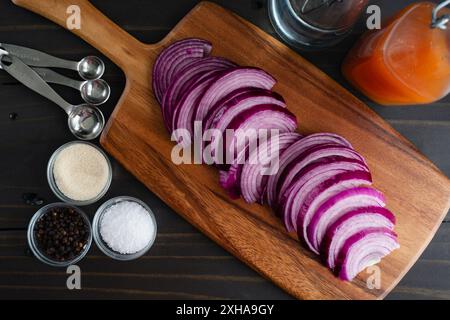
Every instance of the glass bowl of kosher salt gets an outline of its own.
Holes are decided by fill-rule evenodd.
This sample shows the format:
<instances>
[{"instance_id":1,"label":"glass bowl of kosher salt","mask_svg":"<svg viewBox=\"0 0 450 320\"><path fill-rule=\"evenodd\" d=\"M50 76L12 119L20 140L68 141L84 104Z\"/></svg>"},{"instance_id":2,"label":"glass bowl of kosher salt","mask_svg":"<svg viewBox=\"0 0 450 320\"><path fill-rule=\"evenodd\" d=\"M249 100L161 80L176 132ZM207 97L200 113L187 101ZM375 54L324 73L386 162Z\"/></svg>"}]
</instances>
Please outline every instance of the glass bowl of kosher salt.
<instances>
[{"instance_id":1,"label":"glass bowl of kosher salt","mask_svg":"<svg viewBox=\"0 0 450 320\"><path fill-rule=\"evenodd\" d=\"M94 217L93 224L93 237L95 242L101 251L108 256L116 260L124 261L128 261L136 259L146 254L153 245L156 238L157 230L157 226L155 217L152 211L145 203L138 199L125 196L121 196L109 200L99 207Z\"/></svg>"},{"instance_id":2,"label":"glass bowl of kosher salt","mask_svg":"<svg viewBox=\"0 0 450 320\"><path fill-rule=\"evenodd\" d=\"M81 141L75 141L64 144L54 152L49 161L47 167L47 177L49 185L54 194L61 200L69 204L80 206L90 205L96 202L106 194L112 182L112 167L108 157L101 149L92 143Z\"/></svg>"}]
</instances>

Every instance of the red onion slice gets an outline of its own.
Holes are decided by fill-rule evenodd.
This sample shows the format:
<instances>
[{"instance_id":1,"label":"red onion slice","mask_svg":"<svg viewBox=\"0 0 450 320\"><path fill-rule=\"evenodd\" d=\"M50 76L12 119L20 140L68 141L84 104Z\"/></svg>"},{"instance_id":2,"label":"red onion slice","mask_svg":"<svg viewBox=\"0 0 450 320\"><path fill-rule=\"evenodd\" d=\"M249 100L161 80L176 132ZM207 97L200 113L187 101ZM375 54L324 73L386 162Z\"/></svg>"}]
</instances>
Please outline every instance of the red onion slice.
<instances>
[{"instance_id":1,"label":"red onion slice","mask_svg":"<svg viewBox=\"0 0 450 320\"><path fill-rule=\"evenodd\" d=\"M228 94L218 101L216 103L214 106L212 106L205 117L203 126L204 130L210 129L212 123L216 118L220 118L223 113L226 109L225 105L226 106L231 103L240 96L245 93L252 92L256 88L248 87L244 87L233 91Z\"/></svg>"},{"instance_id":2,"label":"red onion slice","mask_svg":"<svg viewBox=\"0 0 450 320\"><path fill-rule=\"evenodd\" d=\"M373 227L381 227L393 230L395 223L395 218L391 211L385 208L377 206L372 206L370 207L362 207L348 211L338 219L328 228L321 246L321 252L324 260L329 268L334 269L339 254L346 241L353 235Z\"/></svg>"},{"instance_id":3,"label":"red onion slice","mask_svg":"<svg viewBox=\"0 0 450 320\"><path fill-rule=\"evenodd\" d=\"M188 130L177 137L177 141L187 148L191 141L182 141L185 134L195 135L194 122L201 121L203 134L207 129L215 129L206 136L210 143L202 143L203 147L209 147L213 160L205 154L207 163L213 162L220 169L220 184L233 199L243 196L244 200L250 203L267 201L277 214L282 216L288 231L296 231L315 254L321 252L326 263L338 273L341 279L351 280L367 266L376 262L398 247L397 236L393 231L395 219L392 213L384 208L385 202L382 192L361 185L371 185L371 176L365 159L353 149L349 141L335 134L326 133L314 134L304 138L293 132L297 127L296 117L286 109L286 104L281 96L271 91L276 82L273 77L261 69L249 67L238 67L226 59L209 57L212 47L210 43L201 39L186 39L177 42L164 49L157 58L152 71L154 95L160 104L164 122L169 132L179 129ZM269 135L274 133L273 129L278 130L277 139ZM264 136L259 135L261 129L267 129ZM264 170L272 168L275 163L276 171ZM222 159L231 164L222 165ZM227 129L235 130L231 136Z\"/></svg>"},{"instance_id":4,"label":"red onion slice","mask_svg":"<svg viewBox=\"0 0 450 320\"><path fill-rule=\"evenodd\" d=\"M208 72L225 70L229 68L235 67L235 64L223 58L209 57L201 58L193 61L180 70L174 78L164 94L163 100L161 105L163 117L167 128L170 130L173 116L173 110L185 91L198 80L198 78Z\"/></svg>"},{"instance_id":5,"label":"red onion slice","mask_svg":"<svg viewBox=\"0 0 450 320\"><path fill-rule=\"evenodd\" d=\"M292 184L285 191L281 198L281 210L285 225L289 232L297 231L297 221L300 210L303 206L305 199L305 195L309 194L316 186L322 183L330 178L342 173L352 171L365 171L369 173L366 165L361 161L340 156L331 156L329 157L322 158L308 165L299 172L298 178L294 179Z\"/></svg>"},{"instance_id":6,"label":"red onion slice","mask_svg":"<svg viewBox=\"0 0 450 320\"><path fill-rule=\"evenodd\" d=\"M283 108L287 108L283 99L277 94L265 89L252 88L252 89L245 92L227 102L226 104L215 110L217 111L211 114L210 118L205 119L206 123L205 128L216 129L220 131L224 135L226 129L228 129L233 120L241 115L245 111L260 105L277 105ZM214 155L221 144L219 141L211 141L211 153Z\"/></svg>"},{"instance_id":7,"label":"red onion slice","mask_svg":"<svg viewBox=\"0 0 450 320\"><path fill-rule=\"evenodd\" d=\"M240 178L240 175L242 167L241 165L235 164L237 165L232 165L228 171L219 171L219 182L220 184L225 190L232 199L238 199L240 196L240 189L237 187L239 186L237 182Z\"/></svg>"},{"instance_id":8,"label":"red onion slice","mask_svg":"<svg viewBox=\"0 0 450 320\"><path fill-rule=\"evenodd\" d=\"M232 165L225 171L221 172L221 184L233 198L240 196L241 192L240 188L242 167L247 160L249 155L249 145L257 147L257 144L261 144L258 133L260 129L277 129L281 133L294 131L296 127L296 121L295 116L290 113L287 109L276 105L260 105L243 112L230 123L229 129L234 130L234 134L230 148L232 156L226 154L224 159L232 159ZM238 134L245 134L249 129L253 131L255 135L245 136L249 139L244 139ZM269 123L266 119L270 119Z\"/></svg>"},{"instance_id":9,"label":"red onion slice","mask_svg":"<svg viewBox=\"0 0 450 320\"><path fill-rule=\"evenodd\" d=\"M202 58L209 55L212 49L212 45L208 41L200 39L194 39L190 38L179 41L172 44L161 52L155 62L152 73L153 83L153 91L158 102L161 103L166 90L172 81L173 76L183 67L194 59L198 58Z\"/></svg>"},{"instance_id":10,"label":"red onion slice","mask_svg":"<svg viewBox=\"0 0 450 320\"><path fill-rule=\"evenodd\" d=\"M276 205L281 204L280 199L289 186L298 176L307 165L320 159L331 156L340 156L345 158L358 160L365 163L365 160L357 152L350 148L333 144L326 144L313 147L300 154L293 162L288 165L280 177L279 186L277 191L278 195ZM365 171L369 171L367 167Z\"/></svg>"},{"instance_id":11,"label":"red onion slice","mask_svg":"<svg viewBox=\"0 0 450 320\"><path fill-rule=\"evenodd\" d=\"M270 104L275 104L285 108L286 106L284 99L278 94L269 90L250 87L252 88L242 88L234 91L228 95L225 102L220 101L209 110L207 117L205 117L205 129L214 128L221 130L223 132L228 126L231 121L241 112L257 105Z\"/></svg>"},{"instance_id":12,"label":"red onion slice","mask_svg":"<svg viewBox=\"0 0 450 320\"><path fill-rule=\"evenodd\" d=\"M320 133L308 136L293 144L284 152L280 158L279 165L279 170L277 174L269 177L267 185L267 202L270 206L275 207L278 194L278 185L280 177L283 173L285 169L295 158L308 149L314 146L325 144L329 144L334 143L345 146L351 147L350 143L346 140L338 135L327 133Z\"/></svg>"},{"instance_id":13,"label":"red onion slice","mask_svg":"<svg viewBox=\"0 0 450 320\"><path fill-rule=\"evenodd\" d=\"M234 135L225 153L227 159L236 158L237 153L245 149L249 142L249 139L257 138L260 129L273 130L278 130L278 133L294 132L297 127L297 121L295 115L285 108L278 105L270 104L266 105L257 105L240 113L232 120L227 129L234 130ZM248 130L252 130L256 135L253 137L247 137ZM231 155L227 158L227 152Z\"/></svg>"},{"instance_id":14,"label":"red onion slice","mask_svg":"<svg viewBox=\"0 0 450 320\"><path fill-rule=\"evenodd\" d=\"M248 203L262 202L262 200L268 178L272 170L269 165L278 166L279 157L290 145L299 140L302 136L297 133L284 133L286 134L281 134L275 139L269 139L249 156L249 161L245 163L242 169L241 184L242 195L245 201Z\"/></svg>"},{"instance_id":15,"label":"red onion slice","mask_svg":"<svg viewBox=\"0 0 450 320\"><path fill-rule=\"evenodd\" d=\"M231 92L218 101L208 112L203 123L203 128L204 132L211 128L212 123L218 119L222 116L224 111L227 109L230 104L234 105L237 100L242 94L246 94L255 90L259 90L260 89L249 87L243 87L245 88L240 88ZM217 135L211 135L211 141L204 143L203 148L208 147ZM226 170L228 166L216 165L220 169ZM210 163L207 162L205 158L205 162ZM216 140L216 144L218 143Z\"/></svg>"},{"instance_id":16,"label":"red onion slice","mask_svg":"<svg viewBox=\"0 0 450 320\"><path fill-rule=\"evenodd\" d=\"M278 181L275 187L276 201L272 203L272 207L278 215L282 212L282 204L281 200L284 194L289 187L289 186L304 168L311 163L330 156L341 156L350 159L354 159L364 163L365 164L364 160L357 152L350 148L345 146L339 145L335 143L325 144L314 145L300 153L296 157L291 159L289 163L285 162L283 172L279 173ZM295 224L291 226L289 223L290 219L287 216L285 220L290 231ZM366 171L369 171L366 166Z\"/></svg>"},{"instance_id":17,"label":"red onion slice","mask_svg":"<svg viewBox=\"0 0 450 320\"><path fill-rule=\"evenodd\" d=\"M175 108L173 118L172 126L172 130L180 129L184 129L188 131L192 138L194 133L193 120L196 105L198 101L208 86L218 78L223 71L213 71L205 74L201 77L197 81L180 100ZM181 144L185 147L189 146L184 143Z\"/></svg>"},{"instance_id":18,"label":"red onion slice","mask_svg":"<svg viewBox=\"0 0 450 320\"><path fill-rule=\"evenodd\" d=\"M221 99L231 92L240 88L247 87L252 87L266 89L270 89L275 85L276 81L273 77L261 69L246 67L238 67L225 72L213 83L207 88L199 102L196 109L195 120L198 121L203 121L209 110L211 108Z\"/></svg>"},{"instance_id":19,"label":"red onion slice","mask_svg":"<svg viewBox=\"0 0 450 320\"><path fill-rule=\"evenodd\" d=\"M318 254L319 252L321 243L328 227L349 210L365 206L385 206L385 199L383 194L377 190L365 187L355 187L346 189L337 193L329 192L326 197L319 195L314 198L309 206L303 208L303 213L299 215L298 224L298 233L301 233L311 250ZM370 184L366 182L365 184Z\"/></svg>"},{"instance_id":20,"label":"red onion slice","mask_svg":"<svg viewBox=\"0 0 450 320\"><path fill-rule=\"evenodd\" d=\"M229 167L227 171L223 170L220 170L219 175L219 180L220 184L227 192L232 199L238 199L241 194L240 184L241 176L243 165L245 163L247 155L247 148L241 152L234 161L234 163Z\"/></svg>"},{"instance_id":21,"label":"red onion slice","mask_svg":"<svg viewBox=\"0 0 450 320\"><path fill-rule=\"evenodd\" d=\"M362 271L368 267L379 263L381 259L400 247L397 239L397 235L391 230L387 228L371 228L356 233L347 240L339 254L338 261L336 265L338 275L340 279L347 281L351 281Z\"/></svg>"}]
</instances>

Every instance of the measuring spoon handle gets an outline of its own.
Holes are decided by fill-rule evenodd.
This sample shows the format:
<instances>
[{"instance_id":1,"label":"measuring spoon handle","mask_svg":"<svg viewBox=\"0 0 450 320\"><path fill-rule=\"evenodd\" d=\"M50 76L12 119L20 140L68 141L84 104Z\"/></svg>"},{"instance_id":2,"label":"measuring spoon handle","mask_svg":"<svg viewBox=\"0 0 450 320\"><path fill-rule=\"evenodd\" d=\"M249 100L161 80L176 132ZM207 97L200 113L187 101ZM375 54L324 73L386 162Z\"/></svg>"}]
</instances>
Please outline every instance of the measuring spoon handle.
<instances>
[{"instance_id":1,"label":"measuring spoon handle","mask_svg":"<svg viewBox=\"0 0 450 320\"><path fill-rule=\"evenodd\" d=\"M43 52L33 49L15 45L10 44L0 43L0 47L5 49L11 55L18 57L26 64L30 66L45 67L51 67L69 69L74 70L78 70L78 62L71 61L52 56Z\"/></svg>"},{"instance_id":2,"label":"measuring spoon handle","mask_svg":"<svg viewBox=\"0 0 450 320\"><path fill-rule=\"evenodd\" d=\"M156 55L160 49L160 45L150 46L142 43L128 33L94 7L94 6L89 0L12 0L15 4L25 8L43 16L51 20L65 28L68 28L67 22L68 16L68 9L72 9L80 14L80 28L72 28L69 30L79 36L99 50L108 57L126 73L137 72L143 69L151 69L149 56Z\"/></svg>"},{"instance_id":3,"label":"measuring spoon handle","mask_svg":"<svg viewBox=\"0 0 450 320\"><path fill-rule=\"evenodd\" d=\"M0 62L1 67L13 77L30 89L43 96L58 105L65 110L68 115L72 109L72 105L67 102L48 85L32 68L27 65L14 55L10 55L5 59L1 59ZM8 60L7 62L4 60Z\"/></svg>"},{"instance_id":4,"label":"measuring spoon handle","mask_svg":"<svg viewBox=\"0 0 450 320\"><path fill-rule=\"evenodd\" d=\"M58 84L70 87L79 90L81 89L83 82L79 81L77 81L68 77L62 75L52 70L45 68L33 67L35 68L32 68L42 79L48 83L51 83Z\"/></svg>"}]
</instances>

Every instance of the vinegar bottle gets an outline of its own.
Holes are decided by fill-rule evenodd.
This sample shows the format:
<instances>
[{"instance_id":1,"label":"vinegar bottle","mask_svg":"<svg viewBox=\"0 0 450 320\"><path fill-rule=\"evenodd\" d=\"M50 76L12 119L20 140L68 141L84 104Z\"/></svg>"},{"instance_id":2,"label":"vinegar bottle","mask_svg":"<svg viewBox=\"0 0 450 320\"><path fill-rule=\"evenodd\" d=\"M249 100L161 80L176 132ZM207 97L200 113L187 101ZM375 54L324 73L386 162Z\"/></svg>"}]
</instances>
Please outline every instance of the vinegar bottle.
<instances>
[{"instance_id":1,"label":"vinegar bottle","mask_svg":"<svg viewBox=\"0 0 450 320\"><path fill-rule=\"evenodd\" d=\"M447 24L450 19L450 9L444 8L450 1L443 1L438 7L434 3L422 2L408 6L391 19L383 29L366 33L348 54L342 66L342 72L349 82L374 101L383 105L400 105L423 104L434 102L446 96L450 90L450 58L449 54L450 34L447 30Z\"/></svg>"}]
</instances>

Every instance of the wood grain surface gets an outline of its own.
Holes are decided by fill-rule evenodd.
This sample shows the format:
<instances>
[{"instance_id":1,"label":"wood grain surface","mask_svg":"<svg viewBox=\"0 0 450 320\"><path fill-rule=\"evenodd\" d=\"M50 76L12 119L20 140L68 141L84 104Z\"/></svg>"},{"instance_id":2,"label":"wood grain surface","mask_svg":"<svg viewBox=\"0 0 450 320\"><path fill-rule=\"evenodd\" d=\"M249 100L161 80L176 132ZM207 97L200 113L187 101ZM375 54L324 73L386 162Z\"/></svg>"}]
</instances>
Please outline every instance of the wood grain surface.
<instances>
[{"instance_id":1,"label":"wood grain surface","mask_svg":"<svg viewBox=\"0 0 450 320\"><path fill-rule=\"evenodd\" d=\"M18 130L13 140L4 142L5 164L12 164L19 156L24 162L15 164L15 170L2 170L1 220L0 249L3 256L0 274L0 296L35 296L40 292L42 296L89 297L172 297L273 298L287 297L261 278L232 259L222 250L211 244L182 221L178 219L156 198L147 194L142 186L136 183L115 164L115 183L108 196L124 193L138 195L154 207L162 230L157 241L163 248L156 246L145 260L124 265L115 263L101 256L95 248L81 266L86 269L86 289L78 293L69 293L64 288L64 273L42 266L24 254L24 235L22 231L34 209L21 203L20 194L26 190L35 190L48 199L52 199L41 173L30 168L43 166L52 149L71 137L65 132L64 123L55 126L61 137L56 137L54 130L49 130L45 124L63 119L54 107L27 93L18 101L12 101L26 91L2 74L1 98L9 103L1 115L7 117L6 111L13 110L19 113L18 121L5 120L5 126L1 129L6 137L9 129L21 126L27 130ZM445 138L448 133L446 100L427 108L411 107L406 111L381 108L372 104L373 109L388 119L400 131L405 134L447 173L449 152ZM423 258L405 280L410 282L400 286L391 297L428 297L443 298L448 297L447 270L445 266L446 257L445 245L448 241L444 226ZM44 49L35 41L47 39L49 34L61 34L48 41L49 52L72 58L92 51L72 37L42 20L40 28L33 24L35 17L19 10L27 18L35 33L43 35L27 41L39 49ZM123 9L117 2L101 8L128 30L146 42L154 42L162 37L170 28L139 28L133 25L133 18L128 22L120 19ZM338 64L345 49L334 49L335 56L304 53L308 58L321 67L339 81ZM258 2L245 5L229 2L230 7L267 29L265 12ZM123 82L119 71L109 64L110 70L105 78L114 82L119 90ZM177 21L190 8L187 4L173 20ZM3 26L0 32L7 34L7 28L25 32L22 28ZM161 17L153 12L156 21L151 21L156 25ZM13 7L7 7L6 13L15 12ZM6 36L5 42L14 42L12 37ZM60 38L65 40L65 46L60 47ZM113 101L117 101L120 92L116 92ZM49 116L39 114L42 108ZM429 272L430 267L435 267L436 273ZM15 178L22 176L18 183L14 184ZM23 145L27 146L28 152L23 151ZM42 133L36 136L32 131ZM3 23L13 23L6 19ZM67 93L75 98L75 94ZM173 251L167 248L173 246Z\"/></svg>"}]
</instances>

